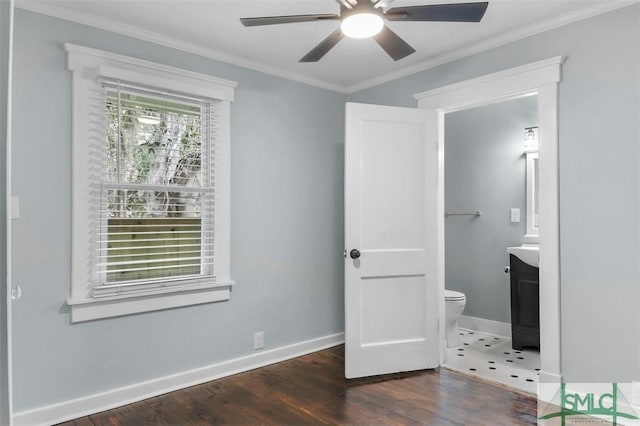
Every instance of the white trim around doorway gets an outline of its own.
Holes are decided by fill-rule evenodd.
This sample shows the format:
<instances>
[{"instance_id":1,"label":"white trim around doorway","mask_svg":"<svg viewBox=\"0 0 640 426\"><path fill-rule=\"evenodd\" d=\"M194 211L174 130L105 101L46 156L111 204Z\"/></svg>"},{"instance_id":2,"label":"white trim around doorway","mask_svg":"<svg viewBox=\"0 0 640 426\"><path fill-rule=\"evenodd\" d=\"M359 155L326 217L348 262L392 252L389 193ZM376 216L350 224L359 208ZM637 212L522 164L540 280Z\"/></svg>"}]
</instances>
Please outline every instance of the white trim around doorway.
<instances>
[{"instance_id":1,"label":"white trim around doorway","mask_svg":"<svg viewBox=\"0 0 640 426\"><path fill-rule=\"evenodd\" d=\"M539 122L540 212L540 321L541 369L539 379L541 383L556 383L561 381L560 290L559 213L558 140L558 85L561 81L561 72L564 56L551 58L431 90L414 95L420 109L426 110L437 125L429 131L429 143L437 144L439 154L437 191L438 207L438 244L437 267L435 273L440 293L439 317L444 319L444 126L444 114L532 95L538 95ZM440 361L444 360L444 342L440 341ZM444 321L440 321L440 336L444 336Z\"/></svg>"}]
</instances>

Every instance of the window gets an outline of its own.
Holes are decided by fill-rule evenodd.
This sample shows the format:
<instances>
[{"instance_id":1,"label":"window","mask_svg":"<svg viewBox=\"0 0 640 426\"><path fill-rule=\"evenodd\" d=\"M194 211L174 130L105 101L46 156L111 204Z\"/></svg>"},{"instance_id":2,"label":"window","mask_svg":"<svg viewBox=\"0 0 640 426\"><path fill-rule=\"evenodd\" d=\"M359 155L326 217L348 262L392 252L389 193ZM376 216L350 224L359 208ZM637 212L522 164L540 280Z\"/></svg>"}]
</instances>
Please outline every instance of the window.
<instances>
[{"instance_id":1,"label":"window","mask_svg":"<svg viewBox=\"0 0 640 426\"><path fill-rule=\"evenodd\" d=\"M208 76L84 47L67 44L69 68L73 73L73 130L72 279L70 304L73 322L188 305L226 300L230 297L229 252L229 109L235 83Z\"/></svg>"},{"instance_id":2,"label":"window","mask_svg":"<svg viewBox=\"0 0 640 426\"><path fill-rule=\"evenodd\" d=\"M104 164L100 188L100 199L93 202L100 216L96 231L97 254L95 266L99 275L99 283L94 289L94 295L117 294L128 288L157 283L183 284L175 278L187 279L213 276L214 249L213 244L214 201L213 194L213 156L211 130L214 126L210 103L198 103L125 86L116 81L103 83L106 115L106 132L104 158L100 154L96 160Z\"/></svg>"}]
</instances>

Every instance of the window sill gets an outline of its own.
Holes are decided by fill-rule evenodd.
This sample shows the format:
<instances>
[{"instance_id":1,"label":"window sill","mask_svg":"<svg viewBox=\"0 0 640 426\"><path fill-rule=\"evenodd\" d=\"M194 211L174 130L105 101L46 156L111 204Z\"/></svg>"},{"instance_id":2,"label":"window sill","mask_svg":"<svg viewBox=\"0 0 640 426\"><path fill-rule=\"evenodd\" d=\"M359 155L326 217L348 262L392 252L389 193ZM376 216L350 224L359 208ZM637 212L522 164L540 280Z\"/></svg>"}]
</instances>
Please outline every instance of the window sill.
<instances>
[{"instance_id":1,"label":"window sill","mask_svg":"<svg viewBox=\"0 0 640 426\"><path fill-rule=\"evenodd\" d=\"M147 295L121 295L108 297L67 300L67 304L71 307L71 322L73 323L159 310L185 306L229 300L233 281L218 282L214 285L188 290L178 289L174 291Z\"/></svg>"}]
</instances>

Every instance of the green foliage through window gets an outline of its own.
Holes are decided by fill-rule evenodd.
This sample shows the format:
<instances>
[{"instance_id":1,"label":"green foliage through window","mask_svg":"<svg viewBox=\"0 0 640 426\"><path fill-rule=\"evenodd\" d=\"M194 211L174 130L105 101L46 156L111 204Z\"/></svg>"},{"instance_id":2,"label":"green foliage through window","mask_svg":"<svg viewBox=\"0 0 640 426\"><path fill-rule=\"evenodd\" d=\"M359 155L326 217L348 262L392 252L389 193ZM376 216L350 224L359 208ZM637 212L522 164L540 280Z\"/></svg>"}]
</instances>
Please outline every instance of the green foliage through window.
<instances>
[{"instance_id":1,"label":"green foliage through window","mask_svg":"<svg viewBox=\"0 0 640 426\"><path fill-rule=\"evenodd\" d=\"M192 276L200 273L202 261L202 240L201 203L204 199L202 188L202 106L174 100L170 97L154 97L143 93L107 88L106 93L107 132L105 150L105 175L103 179L103 218L106 222L106 232L101 239L103 243L102 256L107 282L158 279L179 276Z\"/></svg>"},{"instance_id":2,"label":"green foliage through window","mask_svg":"<svg viewBox=\"0 0 640 426\"><path fill-rule=\"evenodd\" d=\"M181 187L200 187L201 177L201 107L164 99L158 99L138 94L108 89L106 106L107 118L106 169L105 181L113 183L147 184L156 186ZM109 192L108 208L109 217L178 217L183 213L186 202L178 187L176 190L158 191L155 195L148 192L118 190ZM190 214L198 213L192 210Z\"/></svg>"}]
</instances>

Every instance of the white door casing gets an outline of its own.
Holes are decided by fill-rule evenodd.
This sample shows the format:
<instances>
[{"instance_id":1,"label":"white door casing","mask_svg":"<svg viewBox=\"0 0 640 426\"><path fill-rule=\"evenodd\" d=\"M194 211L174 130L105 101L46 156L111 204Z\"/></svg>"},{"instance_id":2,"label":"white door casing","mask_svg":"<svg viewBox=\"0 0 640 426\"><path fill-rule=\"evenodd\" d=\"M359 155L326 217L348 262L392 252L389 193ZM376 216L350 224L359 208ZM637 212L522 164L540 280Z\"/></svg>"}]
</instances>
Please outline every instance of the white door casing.
<instances>
[{"instance_id":1,"label":"white door casing","mask_svg":"<svg viewBox=\"0 0 640 426\"><path fill-rule=\"evenodd\" d=\"M437 144L427 144L428 129L436 125L425 111L415 109L348 103L346 107L345 167L345 337L346 346L345 377L351 378L438 367L439 363L438 322L440 291L437 285L437 218L436 191L437 169L426 165L437 161ZM360 250L360 258L352 259L349 252L354 249Z\"/></svg>"},{"instance_id":2,"label":"white door casing","mask_svg":"<svg viewBox=\"0 0 640 426\"><path fill-rule=\"evenodd\" d=\"M438 193L435 199L438 206L438 259L437 274L438 288L444 292L444 156L444 117L446 113L477 107L533 94L538 95L539 125L539 142L540 204L539 214L540 276L540 342L541 368L539 379L541 383L558 383L562 380L560 343L560 295L559 202L558 153L558 85L561 81L564 57L558 56L420 93L414 96L418 102L418 108L424 110L436 124L428 129L428 143L436 144L441 155L438 162L429 165L438 169ZM444 318L444 299L441 298L440 308L441 318ZM443 360L444 344L441 338L440 356ZM440 331L444 337L444 324L440 324Z\"/></svg>"},{"instance_id":3,"label":"white door casing","mask_svg":"<svg viewBox=\"0 0 640 426\"><path fill-rule=\"evenodd\" d=\"M1 32L3 58L0 60L2 83L5 88L3 95L1 111L5 114L2 121L5 125L0 127L5 132L1 137L5 142L3 151L0 155L0 161L4 161L4 176L0 178L0 182L4 185L3 192L5 211L3 217L5 221L2 225L5 232L5 239L1 242L4 246L0 252L4 252L4 276L0 277L0 284L2 288L0 292L0 303L4 303L0 325L3 329L0 338L4 340L1 345L3 353L0 353L0 369L4 378L0 383L1 388L0 393L0 424L9 426L13 425L13 401L12 336L12 304L17 296L18 286L15 293L11 273L11 257L12 183L11 179L12 109L12 79L13 57L14 1L10 0L6 2L0 2L2 21L0 26L4 26Z\"/></svg>"}]
</instances>

